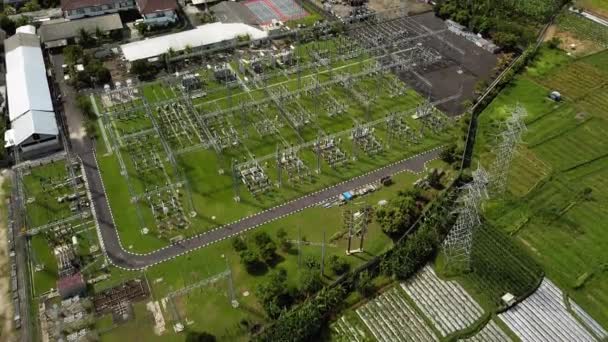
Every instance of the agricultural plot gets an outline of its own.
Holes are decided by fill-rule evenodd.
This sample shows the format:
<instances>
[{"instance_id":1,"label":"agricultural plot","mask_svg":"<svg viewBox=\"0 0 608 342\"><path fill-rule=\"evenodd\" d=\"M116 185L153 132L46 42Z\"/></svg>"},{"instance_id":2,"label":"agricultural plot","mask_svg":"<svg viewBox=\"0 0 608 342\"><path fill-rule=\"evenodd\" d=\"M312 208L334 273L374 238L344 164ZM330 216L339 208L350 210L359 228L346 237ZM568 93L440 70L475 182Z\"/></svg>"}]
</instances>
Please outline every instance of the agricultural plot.
<instances>
[{"instance_id":1,"label":"agricultural plot","mask_svg":"<svg viewBox=\"0 0 608 342\"><path fill-rule=\"evenodd\" d=\"M608 48L608 27L601 25L574 13L567 12L560 15L557 21L560 30L568 32L574 35L576 38L592 42L602 49Z\"/></svg>"},{"instance_id":2,"label":"agricultural plot","mask_svg":"<svg viewBox=\"0 0 608 342\"><path fill-rule=\"evenodd\" d=\"M424 314L430 319L440 332L442 336L444 336L466 328L471 325L483 315L483 310L466 292L462 287L455 282L451 281L444 281L437 277L433 269L427 265L421 270L411 279L401 284L401 286L412 299Z\"/></svg>"},{"instance_id":3,"label":"agricultural plot","mask_svg":"<svg viewBox=\"0 0 608 342\"><path fill-rule=\"evenodd\" d=\"M606 83L606 79L607 73L588 64L583 62L578 61L568 65L564 69L557 73L554 73L545 80L544 82L548 87L559 91L565 96L573 100L577 100L583 96L591 93L595 90L599 89L602 85ZM584 74L584 78L580 76Z\"/></svg>"},{"instance_id":4,"label":"agricultural plot","mask_svg":"<svg viewBox=\"0 0 608 342\"><path fill-rule=\"evenodd\" d=\"M608 336L608 332L585 311L576 303L569 297L568 302L573 314L577 316L587 328L591 330L595 337L599 338L601 340L605 340Z\"/></svg>"},{"instance_id":5,"label":"agricultural plot","mask_svg":"<svg viewBox=\"0 0 608 342\"><path fill-rule=\"evenodd\" d=\"M478 333L471 337L466 339L462 339L459 341L474 342L507 342L511 340L498 325L494 320L490 320Z\"/></svg>"},{"instance_id":6,"label":"agricultural plot","mask_svg":"<svg viewBox=\"0 0 608 342\"><path fill-rule=\"evenodd\" d=\"M345 316L341 316L336 322L332 324L331 328L333 333L337 336L336 341L346 341L351 342L353 341L358 342L366 340L366 336L365 332L356 325L351 323L349 319Z\"/></svg>"},{"instance_id":7,"label":"agricultural plot","mask_svg":"<svg viewBox=\"0 0 608 342\"><path fill-rule=\"evenodd\" d=\"M432 330L409 303L405 299L397 287L386 292L367 304L356 310L357 314L371 332L375 339L382 342L415 340L418 341L435 341L437 338Z\"/></svg>"},{"instance_id":8,"label":"agricultural plot","mask_svg":"<svg viewBox=\"0 0 608 342\"><path fill-rule=\"evenodd\" d=\"M597 339L580 323L576 319L568 310L563 300L563 294L549 279L544 279L537 291L522 302L511 308L505 312L498 315L522 341L534 341L538 340L549 341L596 341Z\"/></svg>"},{"instance_id":9,"label":"agricultural plot","mask_svg":"<svg viewBox=\"0 0 608 342\"><path fill-rule=\"evenodd\" d=\"M528 72L518 78L513 86L504 91L480 117L482 121L478 149L483 163L493 158L489 147L497 127L496 122L502 117L501 108L519 103L525 106L532 115L527 120L528 132L523 136L524 143L513 164L508 181L508 193L505 198L492 201L486 208L486 219L495 226L515 237L543 267L546 273L560 288L570 288L569 295L591 316L605 326L608 322L605 308L608 303L608 277L604 271L603 264L608 246L606 232L604 228L608 215L605 209L608 198L605 193L607 174L605 153L606 147L605 135L599 133L606 129L606 118L603 101L598 99L604 95L604 70L606 52L568 62L562 57L566 54L541 49L540 57L528 68ZM564 84L561 88L576 95L559 103L546 100L546 94L554 88L543 87L529 79L545 82L537 74L547 75L549 80L563 79ZM573 70L580 72L572 82L587 90L576 89L565 79L573 77ZM563 63L573 63L572 68ZM561 87L556 83L550 83L554 86Z\"/></svg>"}]
</instances>

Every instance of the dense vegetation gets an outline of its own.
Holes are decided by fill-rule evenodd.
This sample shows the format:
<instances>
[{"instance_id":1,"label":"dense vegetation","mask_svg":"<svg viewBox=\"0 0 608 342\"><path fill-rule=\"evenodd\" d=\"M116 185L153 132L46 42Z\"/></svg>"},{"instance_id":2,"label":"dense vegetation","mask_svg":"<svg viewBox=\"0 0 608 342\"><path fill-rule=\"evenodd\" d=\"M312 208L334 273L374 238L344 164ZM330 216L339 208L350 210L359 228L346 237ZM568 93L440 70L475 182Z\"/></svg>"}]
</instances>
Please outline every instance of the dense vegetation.
<instances>
[{"instance_id":1,"label":"dense vegetation","mask_svg":"<svg viewBox=\"0 0 608 342\"><path fill-rule=\"evenodd\" d=\"M518 46L525 46L534 41L539 23L544 23L560 8L565 0L496 0L480 1L458 0L445 0L438 2L435 8L436 14L445 19L449 18L466 26L476 32L491 36L495 43L507 49L514 48Z\"/></svg>"},{"instance_id":2,"label":"dense vegetation","mask_svg":"<svg viewBox=\"0 0 608 342\"><path fill-rule=\"evenodd\" d=\"M421 219L413 226L418 228L411 234L406 230L401 239L397 241L394 248L382 256L372 261L365 266L350 273L334 286L322 289L315 297L311 297L300 305L291 310L280 315L278 319L258 335L254 337L254 341L304 341L313 340L320 332L329 317L342 309L341 305L350 291L356 291L363 296L370 296L374 294L375 288L372 279L381 272L399 279L404 279L410 276L427 263L436 253L446 233L453 218L448 214L458 191L454 188L449 188L445 194L432 204ZM274 273L271 277L274 284L269 288L267 283L258 289L267 292L272 292L275 298L281 299L286 290L281 289L286 289L284 275ZM393 223L401 226L403 223L398 220ZM271 294L265 296L270 298Z\"/></svg>"}]
</instances>

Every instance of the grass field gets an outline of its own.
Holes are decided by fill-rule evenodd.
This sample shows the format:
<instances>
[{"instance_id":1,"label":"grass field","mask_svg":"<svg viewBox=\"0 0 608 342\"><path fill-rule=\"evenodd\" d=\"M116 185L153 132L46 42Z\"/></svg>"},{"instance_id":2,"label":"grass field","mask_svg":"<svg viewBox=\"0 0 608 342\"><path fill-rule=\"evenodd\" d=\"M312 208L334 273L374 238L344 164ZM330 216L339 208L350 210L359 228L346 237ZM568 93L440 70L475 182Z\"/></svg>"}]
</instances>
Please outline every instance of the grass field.
<instances>
[{"instance_id":1,"label":"grass field","mask_svg":"<svg viewBox=\"0 0 608 342\"><path fill-rule=\"evenodd\" d=\"M522 104L529 112L526 122L528 129L510 170L508 192L503 198L491 201L486 207L486 219L521 242L542 265L548 277L555 282L599 322L608 327L608 273L606 267L608 260L608 236L604 226L608 219L608 197L605 192L608 177L607 138L605 133L608 128L608 117L605 105L605 89L608 73L604 67L608 60L608 52L568 61L568 56L553 50L543 49L535 62L510 86L499 95L480 117L479 143L476 148L476 154L483 163L489 165L493 158L491 147L501 119L516 102ZM566 97L560 104L549 100L546 95L553 90L558 90Z\"/></svg>"},{"instance_id":2,"label":"grass field","mask_svg":"<svg viewBox=\"0 0 608 342\"><path fill-rule=\"evenodd\" d=\"M273 102L262 105L261 109L241 109L239 104L268 97L273 93L297 88L298 83L307 84L316 78L321 82L331 81L330 75L359 73L369 65L369 60L362 56L347 60L338 60L321 70L315 70L310 67L309 45L316 44L333 54L338 54L338 43L333 40L300 45L296 52L302 56L301 64L306 65L299 82L297 76L277 67L269 67L269 80L264 84L243 82L249 73L233 65L241 86L230 89L214 79L211 71L205 65L197 72L205 84L206 96L192 100L192 107L185 103L179 87L166 81L144 84L139 91L146 99L105 109L102 101L97 101L101 112L122 110L104 118L104 126L114 150L121 153L122 165L117 155L97 154L111 208L122 208L113 212L123 245L135 252L149 252L167 244L170 238L180 235L189 236L238 219L364 173L448 142L450 129L439 132L425 131L423 140L414 144L401 139L391 140L388 133L391 128L382 120L388 113L412 111L425 100L390 74L356 78L349 85L331 84L318 95L312 91L281 100L285 113ZM264 157L259 165L272 184L266 193L255 196L238 180L240 202L234 202L235 192L232 165ZM283 170L282 187L278 189L279 175L276 166L276 151L304 143L309 144L297 151L298 157L310 171L311 176L295 182L289 182ZM345 153L349 162L336 168L322 161L320 174L315 173L317 156L311 144L321 136L336 135L335 144ZM382 153L369 155L353 144L349 131L355 126L368 122L376 122L373 134L383 147ZM228 141L221 153L204 145L209 143L197 127L197 119L188 114L194 107L204 118L206 127L220 136ZM370 109L352 98L369 93L373 89L379 94ZM421 131L422 123L408 115L402 115L403 120L412 130ZM347 110L330 117L325 111L333 105L344 105ZM298 128L292 116L298 113L309 116L307 123ZM262 121L273 127L272 134L262 134L258 126ZM169 211L168 218L159 218L159 208ZM175 229L177 220L188 229ZM162 137L154 133L152 127L158 127ZM148 228L150 234L142 235L142 228ZM219 110L227 111L217 116L212 114ZM433 113L444 121L443 113ZM166 108L167 101L177 104ZM144 102L149 104L147 109L141 106ZM174 214L185 219L171 218Z\"/></svg>"},{"instance_id":3,"label":"grass field","mask_svg":"<svg viewBox=\"0 0 608 342\"><path fill-rule=\"evenodd\" d=\"M230 240L226 240L176 259L149 268L144 272L152 287L153 300L161 300L171 292L226 270L227 261L232 271L236 296L240 305L238 309L231 308L227 278L214 284L200 288L174 299L175 311L168 307L163 311L168 330L161 338L153 335L151 314L141 307L135 311L140 316L124 325L108 331L101 336L103 341L112 341L129 336L149 336L165 341L182 341L186 334L175 334L170 327L178 321L184 322L189 321L194 322L187 328L193 331L207 331L217 336L218 340L245 341L249 333L238 322L244 318L253 323L266 323L267 319L255 296L256 286L262 282L269 269L264 270L259 274L251 274L245 271L238 254L233 248ZM324 230L328 241L326 257L333 255L344 257L351 267L355 267L388 249L392 246L392 241L382 233L377 223L373 222L370 226L364 253L345 256L346 242L345 237L330 241L331 237L342 231L342 207L323 208L314 207L279 220L267 224L259 228L267 232L276 240L276 234L279 229L285 229L290 240L297 240L300 229L302 239L312 243L322 242ZM374 206L379 200L392 198L398 191L410 188L420 176L409 173L403 173L394 177L395 184L358 199L351 205L355 208L366 203ZM278 262L274 267L284 268L288 274L288 283L292 286L298 286L298 249L294 246L291 251L285 252L279 250ZM137 276L139 272L121 272L112 268L113 280L104 284L98 284L99 288L107 287L129 278ZM302 245L302 259L309 257L320 258L321 248L317 245ZM446 168L445 164L439 161L434 161L427 166L431 167ZM331 282L336 276L330 271L326 271L325 282ZM97 325L106 326L108 318L103 318ZM249 232L245 237L254 234ZM453 176L449 174L445 180Z\"/></svg>"}]
</instances>

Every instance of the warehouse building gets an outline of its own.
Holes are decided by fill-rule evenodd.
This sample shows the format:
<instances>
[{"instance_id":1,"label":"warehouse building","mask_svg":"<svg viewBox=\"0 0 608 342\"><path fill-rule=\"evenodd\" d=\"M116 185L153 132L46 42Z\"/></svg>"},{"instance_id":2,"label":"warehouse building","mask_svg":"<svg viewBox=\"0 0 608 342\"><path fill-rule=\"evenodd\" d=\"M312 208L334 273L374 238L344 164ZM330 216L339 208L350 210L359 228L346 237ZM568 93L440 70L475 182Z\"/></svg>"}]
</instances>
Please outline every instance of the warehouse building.
<instances>
[{"instance_id":1,"label":"warehouse building","mask_svg":"<svg viewBox=\"0 0 608 342\"><path fill-rule=\"evenodd\" d=\"M24 157L54 151L60 149L59 134L47 79L47 74L39 39L36 34L34 26L23 26L18 28L16 34L4 41L6 68L7 72L6 77L7 99L10 124L10 129L5 132L5 147L17 148Z\"/></svg>"},{"instance_id":2,"label":"warehouse building","mask_svg":"<svg viewBox=\"0 0 608 342\"><path fill-rule=\"evenodd\" d=\"M218 22L199 26L194 29L143 40L121 45L121 48L126 60L130 62L143 59L152 59L167 53L170 49L175 52L179 52L184 50L188 47L193 49L204 48L220 47L224 44L228 45L240 37L245 36L252 40L262 39L267 37L268 33L248 25L240 23L220 23Z\"/></svg>"}]
</instances>

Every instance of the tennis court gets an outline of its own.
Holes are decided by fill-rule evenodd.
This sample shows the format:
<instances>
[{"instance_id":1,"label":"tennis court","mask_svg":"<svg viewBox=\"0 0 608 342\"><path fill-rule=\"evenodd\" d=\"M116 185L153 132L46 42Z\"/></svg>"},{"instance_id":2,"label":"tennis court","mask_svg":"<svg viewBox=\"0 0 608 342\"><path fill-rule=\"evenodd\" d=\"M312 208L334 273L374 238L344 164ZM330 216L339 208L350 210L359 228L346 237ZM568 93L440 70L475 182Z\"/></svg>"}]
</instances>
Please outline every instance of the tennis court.
<instances>
[{"instance_id":1,"label":"tennis court","mask_svg":"<svg viewBox=\"0 0 608 342\"><path fill-rule=\"evenodd\" d=\"M308 14L302 7L293 0L251 0L244 3L249 9L258 19L263 24L267 24L271 23L273 19L283 21L283 22L301 18L307 16Z\"/></svg>"}]
</instances>

